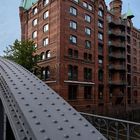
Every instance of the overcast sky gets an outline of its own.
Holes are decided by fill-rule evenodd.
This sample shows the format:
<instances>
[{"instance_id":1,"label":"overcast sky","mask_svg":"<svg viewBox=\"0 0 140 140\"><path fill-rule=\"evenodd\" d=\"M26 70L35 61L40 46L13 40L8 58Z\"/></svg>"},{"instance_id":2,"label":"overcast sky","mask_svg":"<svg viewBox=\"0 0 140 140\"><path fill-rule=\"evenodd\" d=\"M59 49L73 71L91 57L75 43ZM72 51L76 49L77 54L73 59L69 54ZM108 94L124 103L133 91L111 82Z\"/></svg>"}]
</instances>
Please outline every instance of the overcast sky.
<instances>
[{"instance_id":1,"label":"overcast sky","mask_svg":"<svg viewBox=\"0 0 140 140\"><path fill-rule=\"evenodd\" d=\"M7 46L11 44L16 40L14 39L20 39L20 31L19 14L19 6L21 2L21 0L0 0L0 55L2 55L5 48ZM140 20L139 22L140 16L140 12L139 8L140 4L140 0L123 0L123 12L126 12L128 8L128 3L130 6L132 11L135 16L134 20L133 18L134 24L137 28L140 28ZM105 0L107 4L111 1L109 0Z\"/></svg>"}]
</instances>

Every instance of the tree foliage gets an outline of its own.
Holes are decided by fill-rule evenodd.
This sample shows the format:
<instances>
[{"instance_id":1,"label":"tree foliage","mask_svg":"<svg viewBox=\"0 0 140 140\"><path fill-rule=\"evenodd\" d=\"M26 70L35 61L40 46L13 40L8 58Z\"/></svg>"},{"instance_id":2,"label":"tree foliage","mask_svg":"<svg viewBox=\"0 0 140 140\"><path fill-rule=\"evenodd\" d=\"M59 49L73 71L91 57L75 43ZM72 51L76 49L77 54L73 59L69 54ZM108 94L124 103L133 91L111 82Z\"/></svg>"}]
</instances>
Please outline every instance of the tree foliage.
<instances>
[{"instance_id":1,"label":"tree foliage","mask_svg":"<svg viewBox=\"0 0 140 140\"><path fill-rule=\"evenodd\" d=\"M4 52L4 57L8 59L12 60L17 63L21 65L30 71L32 71L34 65L35 66L36 64L36 59L35 59L33 54L35 51L35 47L33 46L35 46L34 42L29 40L22 41L14 40L16 41L12 44L14 45L9 45Z\"/></svg>"}]
</instances>

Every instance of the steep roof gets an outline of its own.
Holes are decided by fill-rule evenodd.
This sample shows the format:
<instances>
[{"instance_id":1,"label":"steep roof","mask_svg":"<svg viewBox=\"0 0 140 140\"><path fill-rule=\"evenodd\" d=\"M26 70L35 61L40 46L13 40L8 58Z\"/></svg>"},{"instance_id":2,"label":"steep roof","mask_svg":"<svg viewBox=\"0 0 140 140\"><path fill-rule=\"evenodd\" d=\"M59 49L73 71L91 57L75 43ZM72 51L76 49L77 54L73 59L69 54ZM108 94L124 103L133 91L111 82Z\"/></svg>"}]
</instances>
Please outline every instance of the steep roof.
<instances>
[{"instance_id":1,"label":"steep roof","mask_svg":"<svg viewBox=\"0 0 140 140\"><path fill-rule=\"evenodd\" d=\"M27 10L32 7L32 5L36 3L38 0L22 0L21 4L21 8L22 7Z\"/></svg>"}]
</instances>

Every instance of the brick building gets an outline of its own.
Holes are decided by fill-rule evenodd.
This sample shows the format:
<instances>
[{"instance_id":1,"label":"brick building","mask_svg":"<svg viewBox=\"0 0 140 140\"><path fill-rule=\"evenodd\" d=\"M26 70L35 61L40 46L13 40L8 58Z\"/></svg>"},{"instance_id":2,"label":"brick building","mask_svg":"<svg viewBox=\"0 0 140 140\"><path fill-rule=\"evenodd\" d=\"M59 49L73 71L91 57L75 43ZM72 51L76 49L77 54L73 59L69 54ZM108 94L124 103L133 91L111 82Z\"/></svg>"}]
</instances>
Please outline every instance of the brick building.
<instances>
[{"instance_id":1,"label":"brick building","mask_svg":"<svg viewBox=\"0 0 140 140\"><path fill-rule=\"evenodd\" d=\"M41 68L41 74L40 76L44 82L50 86L79 111L91 112L101 114L109 114L114 115L121 112L132 109L131 105L137 104L139 101L137 97L140 92L138 89L140 78L139 58L140 53L138 45L140 42L139 36L140 32L138 29L134 28L131 19L133 16L130 11L123 15L121 14L122 0L114 0L110 2L110 10L108 10L104 0L23 0L22 4L20 7L20 15L22 39L30 39L35 41L35 46L37 50L35 54L38 64ZM129 58L131 62L128 62ZM131 42L128 41L130 38ZM133 55L135 53L138 55ZM136 81L136 83L132 81Z\"/></svg>"}]
</instances>

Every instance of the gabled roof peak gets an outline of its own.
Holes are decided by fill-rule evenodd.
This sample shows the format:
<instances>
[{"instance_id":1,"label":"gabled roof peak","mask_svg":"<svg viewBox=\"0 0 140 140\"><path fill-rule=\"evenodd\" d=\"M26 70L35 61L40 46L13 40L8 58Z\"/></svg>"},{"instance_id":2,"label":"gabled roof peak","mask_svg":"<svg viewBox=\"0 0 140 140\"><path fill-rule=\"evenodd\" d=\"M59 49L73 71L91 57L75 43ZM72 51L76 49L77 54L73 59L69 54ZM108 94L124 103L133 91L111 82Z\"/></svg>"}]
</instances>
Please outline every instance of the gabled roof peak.
<instances>
[{"instance_id":1,"label":"gabled roof peak","mask_svg":"<svg viewBox=\"0 0 140 140\"><path fill-rule=\"evenodd\" d=\"M22 7L27 10L31 8L33 4L34 4L39 0L22 0L20 8L21 7Z\"/></svg>"}]
</instances>

